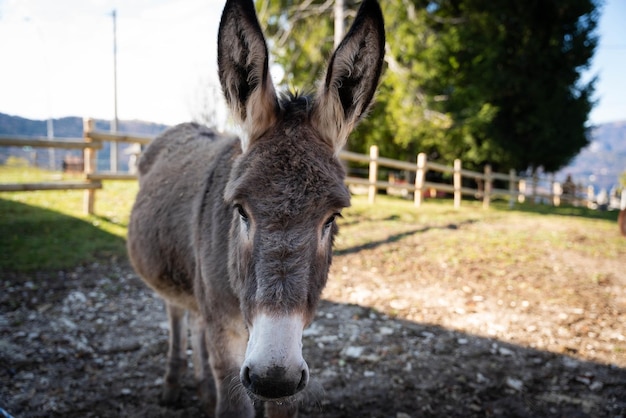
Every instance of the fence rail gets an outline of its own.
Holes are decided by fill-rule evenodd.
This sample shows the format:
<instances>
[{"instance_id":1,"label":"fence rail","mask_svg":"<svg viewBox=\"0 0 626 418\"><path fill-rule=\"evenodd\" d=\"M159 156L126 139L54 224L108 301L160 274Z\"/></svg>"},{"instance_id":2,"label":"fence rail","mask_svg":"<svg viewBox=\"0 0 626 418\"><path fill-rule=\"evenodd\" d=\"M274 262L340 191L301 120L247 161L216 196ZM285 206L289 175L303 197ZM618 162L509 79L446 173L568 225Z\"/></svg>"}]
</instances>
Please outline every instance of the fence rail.
<instances>
[{"instance_id":1,"label":"fence rail","mask_svg":"<svg viewBox=\"0 0 626 418\"><path fill-rule=\"evenodd\" d=\"M563 187L552 178L548 179L550 186L547 191L538 189L539 182L546 179L518 177L513 169L508 174L492 172L490 165L485 166L484 172L477 172L462 168L462 160L456 159L452 167L428 160L424 153L418 154L415 163L395 160L379 156L378 146L371 146L369 155L346 151L342 151L339 156L342 160L368 164L368 178L348 176L345 183L353 189L366 188L370 204L374 203L379 190L408 195L412 192L415 206L419 207L425 197L436 195L438 191L452 194L454 199L454 207L460 207L463 196L470 196L481 199L485 208L489 206L492 199L496 197L504 197L512 207L515 202L523 202L528 196L534 200L542 198L558 206L563 196ZM84 190L84 210L88 213L94 213L96 190L102 188L102 180L135 180L138 176L134 173L96 171L96 159L97 151L103 148L103 142L122 142L146 145L153 139L149 136L133 135L95 131L93 121L87 118L84 122L84 130L83 139L75 138L63 141L37 137L13 136L0 136L0 146L24 146L83 150L83 180L33 183L0 183L0 191L63 190ZM392 176L386 182L379 179L380 167L410 173L415 179L412 184L405 181L398 181ZM452 184L427 180L428 172L437 172L452 176ZM477 188L466 187L462 179L473 179L477 184ZM508 189L494 188L494 180L508 183ZM584 199L579 199L579 204L585 204ZM531 188L528 194L528 182ZM594 198L592 189L590 198ZM578 196L570 196L573 200Z\"/></svg>"},{"instance_id":2,"label":"fence rail","mask_svg":"<svg viewBox=\"0 0 626 418\"><path fill-rule=\"evenodd\" d=\"M453 194L455 207L460 207L462 196L482 197L484 207L488 207L492 198L497 197L507 197L511 206L516 201L522 202L526 197L519 191L518 182L526 180L516 176L515 171L511 170L509 174L493 173L489 165L485 166L485 171L481 173L463 169L459 159L455 160L452 167L440 163L429 161L424 153L418 154L416 163L410 163L379 157L377 146L371 146L369 157L359 154L342 152L339 157L350 161L369 162L369 176L368 180L349 177L345 181L350 185L368 185L368 196L370 203L374 203L378 190L382 189L391 190L399 190L405 194L413 193L415 206L419 207L425 196L443 192ZM415 179L413 185L406 182L384 181L378 180L378 172L380 166L391 168L414 173ZM452 184L435 182L426 180L429 171L452 175L453 180ZM470 178L485 186L481 189L475 189L463 185L463 178ZM495 179L507 181L509 185L509 189L500 189L492 187ZM555 196L544 194L543 198L548 196L555 205ZM535 196L541 195L538 190Z\"/></svg>"},{"instance_id":3,"label":"fence rail","mask_svg":"<svg viewBox=\"0 0 626 418\"><path fill-rule=\"evenodd\" d=\"M85 139L75 138L64 140L52 140L42 137L18 136L14 136L0 135L0 146L11 146L24 147L28 146L32 147L47 148L74 149L80 149L93 148L102 149L102 143L88 143L83 140Z\"/></svg>"}]
</instances>

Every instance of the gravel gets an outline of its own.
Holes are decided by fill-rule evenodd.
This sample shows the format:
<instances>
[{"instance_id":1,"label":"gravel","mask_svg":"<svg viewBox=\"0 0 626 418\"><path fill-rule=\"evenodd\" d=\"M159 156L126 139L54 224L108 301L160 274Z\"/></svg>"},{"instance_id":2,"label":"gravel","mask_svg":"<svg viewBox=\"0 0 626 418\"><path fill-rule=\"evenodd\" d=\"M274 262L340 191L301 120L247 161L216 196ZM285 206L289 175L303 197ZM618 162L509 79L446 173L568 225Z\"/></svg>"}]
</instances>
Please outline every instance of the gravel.
<instances>
[{"instance_id":1,"label":"gravel","mask_svg":"<svg viewBox=\"0 0 626 418\"><path fill-rule=\"evenodd\" d=\"M304 333L304 355L310 367L312 381L301 400L300 417L624 417L626 413L626 316L622 305L597 295L587 288L584 306L576 298L554 305L545 290L508 299L510 281L488 282L472 275L472 266L464 266L463 281L457 284L450 266L431 265L422 260L412 260L412 268L395 268L396 274L385 273L383 255L407 245L419 245L409 237L404 243L390 242L384 246L336 256L329 282L314 322ZM15 417L203 417L190 369L180 401L170 408L158 405L167 348L167 326L163 303L136 276L126 261L113 259L67 271L24 273L2 272L0 285L0 407ZM601 286L623 295L623 263L602 277L613 277ZM566 259L560 256L551 261L556 265ZM532 285L532 269L526 276ZM552 286L560 294L563 288Z\"/></svg>"}]
</instances>

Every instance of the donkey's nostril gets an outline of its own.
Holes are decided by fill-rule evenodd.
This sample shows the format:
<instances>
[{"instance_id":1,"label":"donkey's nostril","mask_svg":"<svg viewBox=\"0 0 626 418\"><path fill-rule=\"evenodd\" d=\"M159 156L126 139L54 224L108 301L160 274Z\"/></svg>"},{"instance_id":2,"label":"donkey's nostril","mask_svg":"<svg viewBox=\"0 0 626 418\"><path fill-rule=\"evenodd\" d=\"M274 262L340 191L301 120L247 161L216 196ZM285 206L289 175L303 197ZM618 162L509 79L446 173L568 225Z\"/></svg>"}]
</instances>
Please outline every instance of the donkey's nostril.
<instances>
[{"instance_id":1,"label":"donkey's nostril","mask_svg":"<svg viewBox=\"0 0 626 418\"><path fill-rule=\"evenodd\" d=\"M286 373L286 369L282 367L274 367L264 371L264 375L260 375L256 373L254 367L244 366L240 372L240 379L241 383L245 389L262 399L277 399L289 397L303 390L307 385L309 378L308 366L304 365L299 374L294 369L292 374Z\"/></svg>"},{"instance_id":2,"label":"donkey's nostril","mask_svg":"<svg viewBox=\"0 0 626 418\"><path fill-rule=\"evenodd\" d=\"M302 370L301 377L301 378L296 389L296 392L303 390L306 386L308 382L309 376L309 372L307 367L306 367Z\"/></svg>"},{"instance_id":3,"label":"donkey's nostril","mask_svg":"<svg viewBox=\"0 0 626 418\"><path fill-rule=\"evenodd\" d=\"M250 375L250 368L246 366L242 370L240 375L240 379L242 383L245 388L250 389L252 382Z\"/></svg>"}]
</instances>

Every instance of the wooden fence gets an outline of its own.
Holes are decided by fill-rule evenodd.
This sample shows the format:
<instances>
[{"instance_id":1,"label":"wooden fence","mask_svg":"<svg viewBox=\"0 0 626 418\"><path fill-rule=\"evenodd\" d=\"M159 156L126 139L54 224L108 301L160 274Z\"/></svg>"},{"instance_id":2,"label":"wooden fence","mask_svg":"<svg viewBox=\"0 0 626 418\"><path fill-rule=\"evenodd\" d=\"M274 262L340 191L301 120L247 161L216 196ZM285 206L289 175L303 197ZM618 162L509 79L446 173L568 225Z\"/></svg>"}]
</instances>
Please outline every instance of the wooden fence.
<instances>
[{"instance_id":1,"label":"wooden fence","mask_svg":"<svg viewBox=\"0 0 626 418\"><path fill-rule=\"evenodd\" d=\"M549 191L540 191L538 185L541 179L537 178L530 179L518 177L513 169L507 174L493 172L488 164L482 173L463 169L461 161L456 159L452 167L427 160L426 155L422 153L418 154L416 163L399 161L379 156L378 147L372 145L369 156L343 150L339 155L342 160L368 164L368 178L348 176L345 183L354 190L359 188L367 190L369 202L374 203L378 190L385 190L391 193L413 194L415 206L419 208L425 196L436 196L438 191L453 194L455 208L460 207L463 195L482 199L483 207L488 208L493 197L503 197L509 201L509 205L513 206L516 201L521 202L529 195L534 201L540 198L556 205L560 204L562 188L553 178L549 180ZM87 118L84 122L84 133L82 139L52 140L41 138L0 136L0 146L21 146L69 149L83 149L84 179L80 181L63 181L43 183L0 183L0 191L63 190L84 189L84 209L86 213L94 213L96 190L102 188L102 180L136 180L138 175L131 173L105 172L96 170L96 159L97 151L103 148L102 143L106 141L131 143L146 145L153 139L149 136L141 136L95 131L93 120ZM390 177L387 181L379 180L380 167L386 167L399 172L414 173L415 183L399 182ZM452 177L452 184L427 181L427 173L432 171L446 174ZM474 179L482 188L471 188L463 185L463 178ZM495 180L509 184L507 189L494 188ZM530 194L527 189L529 181L531 185Z\"/></svg>"},{"instance_id":2,"label":"wooden fence","mask_svg":"<svg viewBox=\"0 0 626 418\"><path fill-rule=\"evenodd\" d=\"M369 163L368 179L349 177L345 181L350 185L360 185L368 187L368 198L370 203L374 203L378 190L385 189L389 191L398 190L413 194L415 206L419 208L425 196L437 197L437 192L452 193L455 209L460 207L463 195L482 199L483 207L488 208L492 199L497 198L507 199L511 208L516 202L523 203L528 197L534 201L540 200L547 201L556 206L560 205L563 195L563 189L561 184L555 181L553 176L548 179L520 177L516 175L515 170L511 169L508 174L493 172L490 165L486 165L483 173L463 169L461 159L454 160L453 167L427 160L426 154L422 153L417 155L416 163L403 162L378 156L378 147L372 145L369 156L348 152L341 152L340 157L345 160L365 163ZM414 173L415 183L398 182L393 179L386 181L379 181L379 170L381 166L401 171ZM427 172L436 172L449 175L453 178L451 183L427 181ZM579 192L566 197L573 203L582 203L589 198L593 199L593 189L587 191L587 195L583 200ZM471 188L464 185L463 179L473 179L477 185L482 185L482 188ZM504 182L509 186L505 189L493 187L495 181ZM540 188L539 183L549 183L547 188Z\"/></svg>"},{"instance_id":3,"label":"wooden fence","mask_svg":"<svg viewBox=\"0 0 626 418\"><path fill-rule=\"evenodd\" d=\"M129 173L96 171L97 151L103 148L102 143L106 141L115 142L124 142L142 144L147 144L152 140L151 136L130 135L104 132L94 130L94 120L85 118L83 128L83 138L74 138L63 140L51 140L44 138L5 136L0 136L0 146L9 146L70 149L82 149L84 166L83 171L83 180L77 181L64 181L29 183L0 183L0 191L70 190L84 190L83 208L86 213L94 214L96 190L102 188L102 180L137 180L137 175Z\"/></svg>"}]
</instances>

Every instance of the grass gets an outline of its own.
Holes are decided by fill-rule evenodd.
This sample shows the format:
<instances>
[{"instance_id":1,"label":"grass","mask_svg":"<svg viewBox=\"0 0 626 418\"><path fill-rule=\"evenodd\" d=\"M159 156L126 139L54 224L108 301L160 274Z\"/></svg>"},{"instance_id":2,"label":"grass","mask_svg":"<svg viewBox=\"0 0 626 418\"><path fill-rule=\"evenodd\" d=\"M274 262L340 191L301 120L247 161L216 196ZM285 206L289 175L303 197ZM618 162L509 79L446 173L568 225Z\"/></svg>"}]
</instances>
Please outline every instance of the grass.
<instances>
[{"instance_id":1,"label":"grass","mask_svg":"<svg viewBox=\"0 0 626 418\"><path fill-rule=\"evenodd\" d=\"M80 264L94 262L117 257L125 257L125 239L129 214L137 189L137 183L130 181L106 181L102 190L96 192L96 215L86 215L83 211L83 191L51 191L7 192L0 193L0 271L25 271L67 269ZM61 178L60 174L44 170L24 169L12 167L0 167L0 178L30 182Z\"/></svg>"},{"instance_id":2,"label":"grass","mask_svg":"<svg viewBox=\"0 0 626 418\"><path fill-rule=\"evenodd\" d=\"M486 249L499 257L510 257L514 254L524 254L523 248L538 243L548 243L557 249L574 249L604 256L617 256L622 253L623 240L617 233L617 212L601 212L565 206L557 208L539 205L517 205L512 211L503 203L495 202L491 209L483 210L479 202L463 201L461 210L455 210L450 200L429 200L417 210L410 201L380 195L373 206L368 205L366 197L354 196L351 207L345 210L336 246L338 254L354 252L364 248L371 248L416 234L459 229L462 233L452 234L437 246L441 256L450 260L481 259ZM137 191L137 183L133 181L105 181L103 189L96 192L96 215L83 214L83 191L0 192L0 271L25 271L67 269L77 265L126 256L125 239L130 210ZM40 170L0 167L0 178L24 181L38 181L51 178L59 178L59 174ZM546 227L527 230L513 228L509 231L485 228L480 231L460 227L481 222L487 224L503 221L507 224L514 225L530 218L541 220ZM590 238L586 231L600 230L600 238ZM470 245L459 245L481 240L481 251Z\"/></svg>"},{"instance_id":3,"label":"grass","mask_svg":"<svg viewBox=\"0 0 626 418\"><path fill-rule=\"evenodd\" d=\"M461 275L475 274L487 277L503 277L516 270L528 272L549 267L551 257L573 257L582 260L599 259L620 264L626 255L625 239L619 234L616 220L617 212L599 212L581 208L566 207L554 208L531 205L519 205L511 211L505 203L497 203L485 211L480 202L463 201L461 210L454 210L451 200L430 200L417 210L411 202L383 196L377 197L375 206L368 206L366 198L357 196L353 200L353 206L345 211L336 242L336 255L349 255L365 251L368 256L361 257L361 269L382 268L388 274L421 268L426 265L448 266L446 271L454 271ZM375 260L381 256L385 260Z\"/></svg>"}]
</instances>

